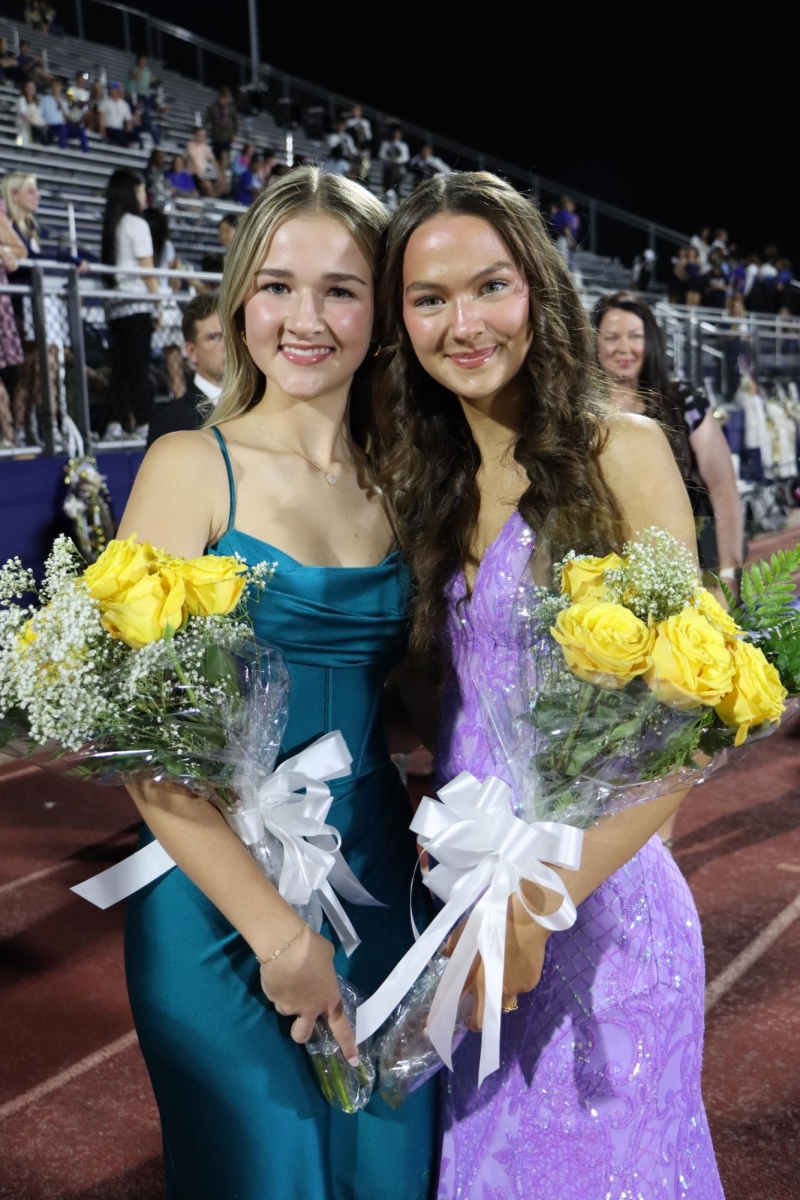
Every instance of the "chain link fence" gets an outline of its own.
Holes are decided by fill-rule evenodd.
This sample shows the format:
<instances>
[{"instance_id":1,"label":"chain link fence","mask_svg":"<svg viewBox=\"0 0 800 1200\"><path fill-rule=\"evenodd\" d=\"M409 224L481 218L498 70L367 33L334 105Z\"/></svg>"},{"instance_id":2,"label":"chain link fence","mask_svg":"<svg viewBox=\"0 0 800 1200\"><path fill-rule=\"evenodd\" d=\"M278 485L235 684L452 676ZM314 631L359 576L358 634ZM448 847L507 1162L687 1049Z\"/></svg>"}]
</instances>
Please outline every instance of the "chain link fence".
<instances>
[{"instance_id":1,"label":"chain link fence","mask_svg":"<svg viewBox=\"0 0 800 1200\"><path fill-rule=\"evenodd\" d=\"M78 453L143 447L155 407L183 394L189 384L182 328L184 308L197 292L217 290L221 274L188 270L124 269L95 265L86 273L72 265L32 261L20 265L24 282L0 282L0 455ZM146 279L157 279L158 292L148 290Z\"/></svg>"}]
</instances>

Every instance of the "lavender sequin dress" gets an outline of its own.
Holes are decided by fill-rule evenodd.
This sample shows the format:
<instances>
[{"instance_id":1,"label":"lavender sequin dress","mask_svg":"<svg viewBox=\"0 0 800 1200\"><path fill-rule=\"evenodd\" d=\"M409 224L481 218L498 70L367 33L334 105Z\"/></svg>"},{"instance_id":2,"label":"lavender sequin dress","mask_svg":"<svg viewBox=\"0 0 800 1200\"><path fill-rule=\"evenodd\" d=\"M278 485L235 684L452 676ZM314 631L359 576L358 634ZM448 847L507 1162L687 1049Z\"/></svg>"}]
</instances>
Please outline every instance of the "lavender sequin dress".
<instances>
[{"instance_id":1,"label":"lavender sequin dress","mask_svg":"<svg viewBox=\"0 0 800 1200\"><path fill-rule=\"evenodd\" d=\"M580 906L576 925L549 938L541 982L533 992L519 997L519 1011L503 1017L501 1067L477 1089L479 1037L469 1034L454 1057L454 1073L443 1072L443 1148L437 1196L457 1200L723 1200L700 1087L704 1015L704 956L698 917L688 885L656 837ZM470 602L459 605L464 580L452 581L448 639L456 671L445 694L438 771L443 782L466 768L479 777L505 774L487 746L474 676L479 671L482 687L503 680L512 597L532 547L533 534L516 512L483 558Z\"/></svg>"}]
</instances>

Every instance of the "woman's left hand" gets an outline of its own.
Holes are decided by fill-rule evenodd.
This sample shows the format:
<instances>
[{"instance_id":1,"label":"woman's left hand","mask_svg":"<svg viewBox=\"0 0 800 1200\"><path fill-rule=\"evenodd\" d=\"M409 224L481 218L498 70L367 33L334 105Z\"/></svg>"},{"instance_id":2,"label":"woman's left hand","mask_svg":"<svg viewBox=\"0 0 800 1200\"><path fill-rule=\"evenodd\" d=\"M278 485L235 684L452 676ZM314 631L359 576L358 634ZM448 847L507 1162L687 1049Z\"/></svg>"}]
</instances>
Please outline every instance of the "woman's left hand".
<instances>
[{"instance_id":1,"label":"woman's left hand","mask_svg":"<svg viewBox=\"0 0 800 1200\"><path fill-rule=\"evenodd\" d=\"M513 896L509 902L506 935L502 1005L504 1009L515 1007L519 995L533 990L540 981L549 931L532 919L517 897ZM485 971L482 959L477 956L464 989L464 995L472 995L473 1001L467 1022L470 1030L477 1032L482 1029L485 1001ZM449 937L445 953L451 955L463 931L466 921Z\"/></svg>"}]
</instances>

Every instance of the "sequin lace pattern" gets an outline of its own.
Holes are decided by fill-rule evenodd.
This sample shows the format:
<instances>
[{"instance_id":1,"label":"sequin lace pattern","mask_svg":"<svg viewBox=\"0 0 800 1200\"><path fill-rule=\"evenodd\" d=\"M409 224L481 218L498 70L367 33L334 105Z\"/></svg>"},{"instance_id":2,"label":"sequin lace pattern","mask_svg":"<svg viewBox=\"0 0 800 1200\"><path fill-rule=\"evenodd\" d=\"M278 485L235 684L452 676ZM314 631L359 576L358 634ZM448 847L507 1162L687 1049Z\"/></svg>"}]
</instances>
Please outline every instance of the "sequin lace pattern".
<instances>
[{"instance_id":1,"label":"sequin lace pattern","mask_svg":"<svg viewBox=\"0 0 800 1200\"><path fill-rule=\"evenodd\" d=\"M503 1018L501 1068L477 1088L479 1038L469 1034L454 1057L454 1073L443 1071L443 1144L437 1196L449 1200L724 1200L700 1089L704 1016L704 956L697 912L685 880L656 837L580 906L575 927L550 936L540 983L532 993L520 997L519 1010ZM455 672L444 694L438 774L443 782L466 768L479 776L505 773L494 760L484 730L478 697L479 688L502 685L509 652L508 629L515 588L532 549L533 535L516 512L483 558L469 603L461 579L451 582L448 636Z\"/></svg>"}]
</instances>

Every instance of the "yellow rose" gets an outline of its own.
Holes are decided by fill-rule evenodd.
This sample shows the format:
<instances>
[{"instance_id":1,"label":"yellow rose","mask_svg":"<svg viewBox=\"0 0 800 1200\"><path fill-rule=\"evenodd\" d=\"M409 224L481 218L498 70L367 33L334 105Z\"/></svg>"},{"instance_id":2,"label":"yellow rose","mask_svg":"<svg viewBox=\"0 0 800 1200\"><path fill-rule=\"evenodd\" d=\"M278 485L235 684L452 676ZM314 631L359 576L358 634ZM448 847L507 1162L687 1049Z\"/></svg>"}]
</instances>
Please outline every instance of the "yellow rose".
<instances>
[{"instance_id":1,"label":"yellow rose","mask_svg":"<svg viewBox=\"0 0 800 1200\"><path fill-rule=\"evenodd\" d=\"M117 601L121 594L137 583L155 567L158 555L149 544L138 544L133 535L125 540L113 539L94 564L88 567L83 576L92 596L102 603Z\"/></svg>"},{"instance_id":2,"label":"yellow rose","mask_svg":"<svg viewBox=\"0 0 800 1200\"><path fill-rule=\"evenodd\" d=\"M170 567L163 566L155 573L145 575L113 601L105 604L102 624L112 637L120 637L130 648L137 649L163 637L168 627L175 633L181 628L187 616L185 584L180 575Z\"/></svg>"},{"instance_id":3,"label":"yellow rose","mask_svg":"<svg viewBox=\"0 0 800 1200\"><path fill-rule=\"evenodd\" d=\"M614 552L602 558L588 556L570 560L562 569L561 592L569 596L574 603L591 599L603 600L606 595L606 589L603 578L606 571L622 566L622 559Z\"/></svg>"},{"instance_id":4,"label":"yellow rose","mask_svg":"<svg viewBox=\"0 0 800 1200\"><path fill-rule=\"evenodd\" d=\"M615 689L623 687L647 669L655 632L627 609L619 605L589 599L572 605L559 613L555 627L550 631L562 647L567 662L571 669L580 679L608 688Z\"/></svg>"},{"instance_id":5,"label":"yellow rose","mask_svg":"<svg viewBox=\"0 0 800 1200\"><path fill-rule=\"evenodd\" d=\"M717 714L725 724L738 726L735 742L737 746L743 743L750 727L768 721L779 721L785 707L783 703L787 693L774 666L766 659L762 651L750 642L738 638L731 646L734 668L733 687L716 707Z\"/></svg>"},{"instance_id":6,"label":"yellow rose","mask_svg":"<svg viewBox=\"0 0 800 1200\"><path fill-rule=\"evenodd\" d=\"M186 605L190 615L201 616L227 614L234 609L240 598L245 585L245 567L233 556L206 555L176 565L186 587Z\"/></svg>"},{"instance_id":7,"label":"yellow rose","mask_svg":"<svg viewBox=\"0 0 800 1200\"><path fill-rule=\"evenodd\" d=\"M34 626L35 617L31 617L21 628L16 636L21 649L25 649L28 645L32 645L36 641L38 634Z\"/></svg>"},{"instance_id":8,"label":"yellow rose","mask_svg":"<svg viewBox=\"0 0 800 1200\"><path fill-rule=\"evenodd\" d=\"M735 637L740 631L731 616L708 590L701 588L698 593L698 601L696 605L697 610L717 629L729 640Z\"/></svg>"},{"instance_id":9,"label":"yellow rose","mask_svg":"<svg viewBox=\"0 0 800 1200\"><path fill-rule=\"evenodd\" d=\"M723 634L695 607L688 607L658 624L649 668L644 677L650 688L661 702L673 708L688 710L698 705L716 706L733 685L734 661Z\"/></svg>"}]
</instances>

